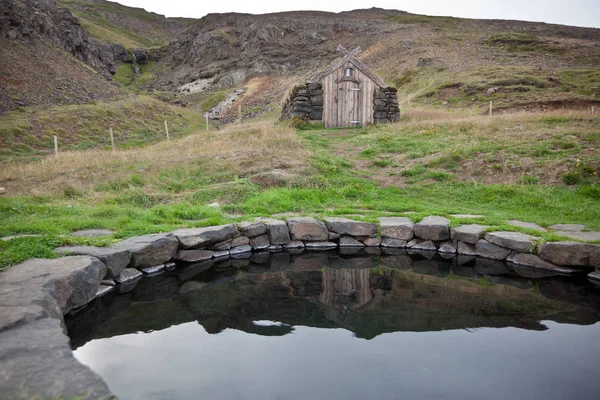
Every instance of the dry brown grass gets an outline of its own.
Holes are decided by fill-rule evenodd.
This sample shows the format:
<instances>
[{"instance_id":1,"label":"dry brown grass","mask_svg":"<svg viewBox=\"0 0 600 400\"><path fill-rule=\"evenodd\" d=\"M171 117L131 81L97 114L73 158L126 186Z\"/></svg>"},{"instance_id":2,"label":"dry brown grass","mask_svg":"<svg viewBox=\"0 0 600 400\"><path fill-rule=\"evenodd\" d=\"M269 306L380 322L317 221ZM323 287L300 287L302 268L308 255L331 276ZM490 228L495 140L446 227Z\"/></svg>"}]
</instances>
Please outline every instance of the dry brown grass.
<instances>
[{"instance_id":1,"label":"dry brown grass","mask_svg":"<svg viewBox=\"0 0 600 400\"><path fill-rule=\"evenodd\" d=\"M94 150L61 153L58 157L49 157L39 161L26 164L10 164L0 168L0 186L6 187L11 195L32 195L61 193L67 188L83 191L93 188L96 184L125 177L134 174L146 177L156 176L162 170L177 167L185 169L197 167L201 164L209 175L213 169L229 170L232 174L245 177L274 170L284 170L291 174L299 174L305 169L307 152L302 148L295 131L285 125L277 125L272 121L265 121L232 126L222 130L196 133L180 139L161 143L141 149L114 152Z\"/></svg>"}]
</instances>

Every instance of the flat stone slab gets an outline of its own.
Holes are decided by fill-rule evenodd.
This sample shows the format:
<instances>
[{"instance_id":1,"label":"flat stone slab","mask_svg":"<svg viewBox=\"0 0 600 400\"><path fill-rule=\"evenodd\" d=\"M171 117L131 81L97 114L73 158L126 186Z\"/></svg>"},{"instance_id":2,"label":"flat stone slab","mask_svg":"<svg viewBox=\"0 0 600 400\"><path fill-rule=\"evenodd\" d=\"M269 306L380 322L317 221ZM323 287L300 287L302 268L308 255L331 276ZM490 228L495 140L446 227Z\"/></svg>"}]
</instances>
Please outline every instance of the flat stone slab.
<instances>
[{"instance_id":1,"label":"flat stone slab","mask_svg":"<svg viewBox=\"0 0 600 400\"><path fill-rule=\"evenodd\" d=\"M0 240L4 241L8 241L21 238L34 237L39 237L42 235L36 234L18 234L20 235L16 235L8 236L0 238Z\"/></svg>"},{"instance_id":2,"label":"flat stone slab","mask_svg":"<svg viewBox=\"0 0 600 400\"><path fill-rule=\"evenodd\" d=\"M587 276L588 281L596 286L600 287L600 270L595 270L597 271L592 272L589 274Z\"/></svg>"},{"instance_id":3,"label":"flat stone slab","mask_svg":"<svg viewBox=\"0 0 600 400\"><path fill-rule=\"evenodd\" d=\"M487 241L482 239L478 241L475 247L477 256L486 258L494 260L505 260L511 252L511 250L498 246Z\"/></svg>"},{"instance_id":4,"label":"flat stone slab","mask_svg":"<svg viewBox=\"0 0 600 400\"><path fill-rule=\"evenodd\" d=\"M175 260L180 261L193 263L213 259L213 251L205 250L179 250L174 257ZM226 254L229 254L228 250Z\"/></svg>"},{"instance_id":5,"label":"flat stone slab","mask_svg":"<svg viewBox=\"0 0 600 400\"><path fill-rule=\"evenodd\" d=\"M90 238L101 237L110 236L116 233L112 230L108 229L88 229L86 230L80 230L72 232L71 235L77 237L86 237Z\"/></svg>"},{"instance_id":6,"label":"flat stone slab","mask_svg":"<svg viewBox=\"0 0 600 400\"><path fill-rule=\"evenodd\" d=\"M260 222L254 222L246 221L238 224L239 229L242 234L250 238L266 234L267 233L267 229L266 225Z\"/></svg>"},{"instance_id":7,"label":"flat stone slab","mask_svg":"<svg viewBox=\"0 0 600 400\"><path fill-rule=\"evenodd\" d=\"M507 220L506 223L510 225L525 228L533 229L542 232L547 232L547 230L539 225L534 223L525 222L517 220Z\"/></svg>"},{"instance_id":8,"label":"flat stone slab","mask_svg":"<svg viewBox=\"0 0 600 400\"><path fill-rule=\"evenodd\" d=\"M342 247L364 247L365 245L359 241L350 236L345 235L340 237L339 242L339 246Z\"/></svg>"},{"instance_id":9,"label":"flat stone slab","mask_svg":"<svg viewBox=\"0 0 600 400\"><path fill-rule=\"evenodd\" d=\"M275 219L265 218L258 221L265 224L267 228L267 235L269 240L272 245L281 245L289 243L291 240L288 227L285 221Z\"/></svg>"},{"instance_id":10,"label":"flat stone slab","mask_svg":"<svg viewBox=\"0 0 600 400\"><path fill-rule=\"evenodd\" d=\"M524 252L528 253L532 251L533 245L533 239L535 238L529 235L518 232L510 232L501 231L497 232L490 232L485 235L485 239L489 242L493 244L520 252Z\"/></svg>"},{"instance_id":11,"label":"flat stone slab","mask_svg":"<svg viewBox=\"0 0 600 400\"><path fill-rule=\"evenodd\" d=\"M328 241L328 230L325 223L309 217L298 217L296 218L288 218L286 221L290 234L291 240L310 241Z\"/></svg>"},{"instance_id":12,"label":"flat stone slab","mask_svg":"<svg viewBox=\"0 0 600 400\"><path fill-rule=\"evenodd\" d=\"M94 298L99 287L107 272L106 266L96 257L87 256L72 256L55 259L30 259L13 266L0 273L0 307L23 307L22 311L17 314L12 313L18 309L10 310L1 310L0 315L0 331L13 318L18 318L11 323L16 323L20 318L25 317L31 312L35 313L39 311L41 306L47 316L52 310L59 319L65 313L85 305ZM56 304L50 312L49 308L52 303Z\"/></svg>"},{"instance_id":13,"label":"flat stone slab","mask_svg":"<svg viewBox=\"0 0 600 400\"><path fill-rule=\"evenodd\" d=\"M69 337L65 335L61 318L46 318L35 320L14 328L0 332L0 382L0 398L5 399L69 399L82 398L81 394L86 394L85 399L114 398L103 380L96 374L76 360L71 349Z\"/></svg>"},{"instance_id":14,"label":"flat stone slab","mask_svg":"<svg viewBox=\"0 0 600 400\"><path fill-rule=\"evenodd\" d=\"M238 233L236 224L229 224L202 228L189 228L179 229L172 232L173 236L178 240L182 248L187 249L201 247L225 241L234 237Z\"/></svg>"},{"instance_id":15,"label":"flat stone slab","mask_svg":"<svg viewBox=\"0 0 600 400\"><path fill-rule=\"evenodd\" d=\"M554 232L558 235L568 237L574 239L585 241L595 241L600 240L600 232L596 231L579 232L567 231L563 231L557 230Z\"/></svg>"},{"instance_id":16,"label":"flat stone slab","mask_svg":"<svg viewBox=\"0 0 600 400\"><path fill-rule=\"evenodd\" d=\"M296 240L292 240L290 243L283 245L284 248L289 249L302 249L306 246L305 245L302 241Z\"/></svg>"},{"instance_id":17,"label":"flat stone slab","mask_svg":"<svg viewBox=\"0 0 600 400\"><path fill-rule=\"evenodd\" d=\"M337 248L338 245L336 243L327 241L322 241L324 242L306 242L304 246L308 249L319 250L324 250Z\"/></svg>"},{"instance_id":18,"label":"flat stone slab","mask_svg":"<svg viewBox=\"0 0 600 400\"><path fill-rule=\"evenodd\" d=\"M131 268L141 268L150 267L170 261L176 253L179 242L171 233L160 233L130 238L116 243L109 247L124 250L128 250L133 255L129 266Z\"/></svg>"},{"instance_id":19,"label":"flat stone slab","mask_svg":"<svg viewBox=\"0 0 600 400\"><path fill-rule=\"evenodd\" d=\"M557 224L549 226L549 229L561 231L574 232L579 232L586 228L584 227L586 226L579 224Z\"/></svg>"},{"instance_id":20,"label":"flat stone slab","mask_svg":"<svg viewBox=\"0 0 600 400\"><path fill-rule=\"evenodd\" d=\"M356 237L370 237L375 235L378 230L378 226L376 223L364 222L338 217L326 217L324 220L328 230L342 235L346 235Z\"/></svg>"},{"instance_id":21,"label":"flat stone slab","mask_svg":"<svg viewBox=\"0 0 600 400\"><path fill-rule=\"evenodd\" d=\"M564 275L568 276L572 275L578 271L563 267L558 266L542 259L534 254L516 253L512 253L507 259L508 262L518 265L525 266L539 270L548 272L552 273L556 275ZM527 276L532 278L535 276Z\"/></svg>"},{"instance_id":22,"label":"flat stone slab","mask_svg":"<svg viewBox=\"0 0 600 400\"><path fill-rule=\"evenodd\" d=\"M113 285L100 285L98 289L94 298L99 298L115 290L115 286Z\"/></svg>"},{"instance_id":23,"label":"flat stone slab","mask_svg":"<svg viewBox=\"0 0 600 400\"><path fill-rule=\"evenodd\" d=\"M460 241L466 243L472 244L476 244L482 238L484 233L487 226L476 224L468 224L466 225L462 225L451 229L451 239L454 241Z\"/></svg>"},{"instance_id":24,"label":"flat stone slab","mask_svg":"<svg viewBox=\"0 0 600 400\"><path fill-rule=\"evenodd\" d=\"M543 244L538 247L538 255L545 260L546 260L558 265L579 266L589 266L591 253L599 247L591 244L572 242L552 242Z\"/></svg>"},{"instance_id":25,"label":"flat stone slab","mask_svg":"<svg viewBox=\"0 0 600 400\"><path fill-rule=\"evenodd\" d=\"M143 268L141 271L144 275L157 275L162 273L166 270L166 266L165 264L161 264L155 266Z\"/></svg>"},{"instance_id":26,"label":"flat stone slab","mask_svg":"<svg viewBox=\"0 0 600 400\"><path fill-rule=\"evenodd\" d=\"M121 271L129 265L132 255L128 250L118 249L107 247L83 246L62 246L64 247L59 247L54 250L56 253L64 255L89 255L97 258L107 266L107 278L113 278L119 275Z\"/></svg>"},{"instance_id":27,"label":"flat stone slab","mask_svg":"<svg viewBox=\"0 0 600 400\"><path fill-rule=\"evenodd\" d=\"M449 228L450 220L444 217L438 216L429 216L424 218L414 226L414 233L416 237L427 240L440 241L444 241L450 239L450 232Z\"/></svg>"},{"instance_id":28,"label":"flat stone slab","mask_svg":"<svg viewBox=\"0 0 600 400\"><path fill-rule=\"evenodd\" d=\"M133 282L138 280L141 279L143 274L139 270L131 268L125 268L120 274L120 275L115 278L115 281L119 284L124 284Z\"/></svg>"},{"instance_id":29,"label":"flat stone slab","mask_svg":"<svg viewBox=\"0 0 600 400\"><path fill-rule=\"evenodd\" d=\"M386 248L405 248L407 245L407 241L405 240L396 239L388 237L384 237L381 242L380 246Z\"/></svg>"},{"instance_id":30,"label":"flat stone slab","mask_svg":"<svg viewBox=\"0 0 600 400\"><path fill-rule=\"evenodd\" d=\"M485 216L486 215L467 214L450 214L450 216L454 218L471 219L475 219L484 218Z\"/></svg>"},{"instance_id":31,"label":"flat stone slab","mask_svg":"<svg viewBox=\"0 0 600 400\"><path fill-rule=\"evenodd\" d=\"M411 247L412 251L413 250L436 251L437 249L436 245L430 240L426 240L418 243Z\"/></svg>"},{"instance_id":32,"label":"flat stone slab","mask_svg":"<svg viewBox=\"0 0 600 400\"><path fill-rule=\"evenodd\" d=\"M412 239L414 236L414 222L410 218L404 217L379 217L380 235L384 238L388 238L407 241Z\"/></svg>"},{"instance_id":33,"label":"flat stone slab","mask_svg":"<svg viewBox=\"0 0 600 400\"><path fill-rule=\"evenodd\" d=\"M238 246L234 248L232 248L229 252L230 256L234 256L245 253L248 253L252 251L252 249L250 245L245 245L241 246Z\"/></svg>"}]
</instances>

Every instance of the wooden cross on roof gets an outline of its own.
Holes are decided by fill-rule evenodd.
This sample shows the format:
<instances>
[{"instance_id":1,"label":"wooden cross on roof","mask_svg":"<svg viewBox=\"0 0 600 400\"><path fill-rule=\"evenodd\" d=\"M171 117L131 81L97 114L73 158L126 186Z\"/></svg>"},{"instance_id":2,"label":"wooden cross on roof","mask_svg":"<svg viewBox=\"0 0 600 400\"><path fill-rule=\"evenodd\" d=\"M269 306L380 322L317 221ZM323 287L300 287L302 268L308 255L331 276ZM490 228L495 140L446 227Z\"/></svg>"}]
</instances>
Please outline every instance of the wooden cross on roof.
<instances>
[{"instance_id":1,"label":"wooden cross on roof","mask_svg":"<svg viewBox=\"0 0 600 400\"><path fill-rule=\"evenodd\" d=\"M347 56L354 57L361 52L361 51L360 47L357 47L353 50L349 52L347 49L340 44L339 46L338 44L337 51L339 52L345 57Z\"/></svg>"}]
</instances>

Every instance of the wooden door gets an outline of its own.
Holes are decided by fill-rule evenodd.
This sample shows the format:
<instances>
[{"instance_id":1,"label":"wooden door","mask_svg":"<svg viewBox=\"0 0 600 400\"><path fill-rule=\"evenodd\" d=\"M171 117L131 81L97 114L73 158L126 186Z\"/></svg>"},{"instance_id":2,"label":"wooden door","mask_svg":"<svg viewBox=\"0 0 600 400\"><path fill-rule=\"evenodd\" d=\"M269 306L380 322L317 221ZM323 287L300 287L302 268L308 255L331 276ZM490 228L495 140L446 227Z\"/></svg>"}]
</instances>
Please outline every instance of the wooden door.
<instances>
[{"instance_id":1,"label":"wooden door","mask_svg":"<svg viewBox=\"0 0 600 400\"><path fill-rule=\"evenodd\" d=\"M358 83L349 80L339 82L337 85L334 113L335 120L337 120L336 127L351 127L360 125L360 116L359 112L360 108L360 87Z\"/></svg>"}]
</instances>

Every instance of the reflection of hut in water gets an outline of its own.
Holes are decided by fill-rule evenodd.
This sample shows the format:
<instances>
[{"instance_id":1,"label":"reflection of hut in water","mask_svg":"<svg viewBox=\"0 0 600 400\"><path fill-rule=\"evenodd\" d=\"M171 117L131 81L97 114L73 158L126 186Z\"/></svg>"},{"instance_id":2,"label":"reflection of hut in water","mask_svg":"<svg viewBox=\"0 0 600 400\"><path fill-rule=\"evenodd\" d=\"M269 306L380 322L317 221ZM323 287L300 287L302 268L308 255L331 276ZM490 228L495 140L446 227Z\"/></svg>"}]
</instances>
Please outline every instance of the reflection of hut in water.
<instances>
[{"instance_id":1,"label":"reflection of hut in water","mask_svg":"<svg viewBox=\"0 0 600 400\"><path fill-rule=\"evenodd\" d=\"M343 319L353 312L357 311L370 304L381 296L376 296L371 288L371 271L368 269L330 269L322 272L322 290L320 295L312 298L319 303L327 306L325 313L328 318L332 320L338 320Z\"/></svg>"}]
</instances>

